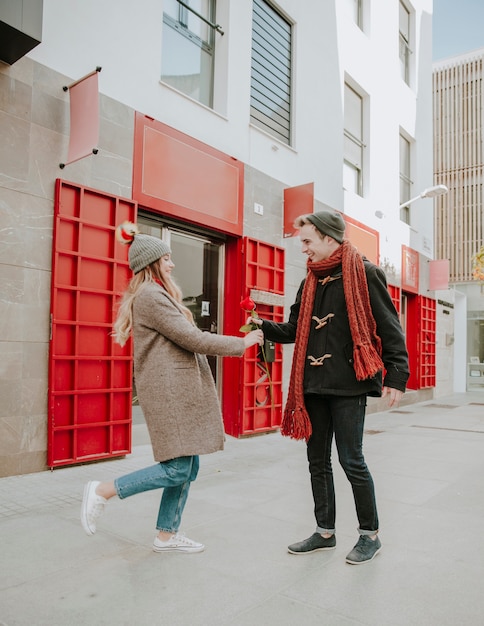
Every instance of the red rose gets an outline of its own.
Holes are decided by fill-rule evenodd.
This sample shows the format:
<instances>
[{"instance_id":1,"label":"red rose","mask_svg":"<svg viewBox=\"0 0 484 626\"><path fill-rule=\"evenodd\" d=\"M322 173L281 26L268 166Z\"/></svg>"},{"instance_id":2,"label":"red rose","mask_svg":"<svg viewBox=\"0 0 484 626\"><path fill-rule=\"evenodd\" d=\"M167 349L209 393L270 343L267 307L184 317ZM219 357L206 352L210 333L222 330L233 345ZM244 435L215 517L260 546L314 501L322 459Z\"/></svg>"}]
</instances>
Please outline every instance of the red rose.
<instances>
[{"instance_id":1,"label":"red rose","mask_svg":"<svg viewBox=\"0 0 484 626\"><path fill-rule=\"evenodd\" d=\"M245 299L240 302L240 306L244 311L251 312L256 308L256 306L254 302L250 297L251 296L247 296Z\"/></svg>"}]
</instances>

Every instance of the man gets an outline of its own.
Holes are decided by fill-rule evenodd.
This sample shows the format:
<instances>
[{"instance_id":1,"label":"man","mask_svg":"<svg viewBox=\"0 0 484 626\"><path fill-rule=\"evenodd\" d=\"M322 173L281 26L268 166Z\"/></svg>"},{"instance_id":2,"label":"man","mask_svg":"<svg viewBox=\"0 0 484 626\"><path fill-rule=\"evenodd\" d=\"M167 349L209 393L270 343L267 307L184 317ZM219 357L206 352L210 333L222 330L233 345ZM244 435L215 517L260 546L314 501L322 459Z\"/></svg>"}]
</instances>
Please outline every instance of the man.
<instances>
[{"instance_id":1,"label":"man","mask_svg":"<svg viewBox=\"0 0 484 626\"><path fill-rule=\"evenodd\" d=\"M306 441L317 528L312 536L288 547L290 554L304 554L335 548L335 497L331 458L331 448L334 433L340 463L352 487L359 525L359 540L346 558L346 563L359 564L371 561L382 548L378 536L379 524L373 480L364 459L362 445L367 396L385 396L389 398L389 407L398 405L405 388L408 377L408 359L403 332L388 291L384 272L361 255L344 236L345 222L338 212L322 211L299 217L296 221L303 252L308 258L306 279L302 282L286 323L277 323L255 318L249 320L261 326L266 339L280 343L295 343L288 397L281 428L282 434Z\"/></svg>"}]
</instances>

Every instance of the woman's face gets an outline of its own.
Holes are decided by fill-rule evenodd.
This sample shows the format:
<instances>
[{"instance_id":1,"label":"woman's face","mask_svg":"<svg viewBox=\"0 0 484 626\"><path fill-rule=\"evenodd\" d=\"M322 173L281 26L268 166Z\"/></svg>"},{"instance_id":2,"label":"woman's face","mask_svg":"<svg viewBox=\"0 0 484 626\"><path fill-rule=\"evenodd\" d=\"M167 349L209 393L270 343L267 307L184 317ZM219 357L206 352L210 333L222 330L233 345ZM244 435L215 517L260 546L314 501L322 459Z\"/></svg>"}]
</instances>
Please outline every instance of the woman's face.
<instances>
[{"instance_id":1,"label":"woman's face","mask_svg":"<svg viewBox=\"0 0 484 626\"><path fill-rule=\"evenodd\" d=\"M175 266L171 258L171 254L167 254L160 258L160 272L163 278L170 277L172 271Z\"/></svg>"}]
</instances>

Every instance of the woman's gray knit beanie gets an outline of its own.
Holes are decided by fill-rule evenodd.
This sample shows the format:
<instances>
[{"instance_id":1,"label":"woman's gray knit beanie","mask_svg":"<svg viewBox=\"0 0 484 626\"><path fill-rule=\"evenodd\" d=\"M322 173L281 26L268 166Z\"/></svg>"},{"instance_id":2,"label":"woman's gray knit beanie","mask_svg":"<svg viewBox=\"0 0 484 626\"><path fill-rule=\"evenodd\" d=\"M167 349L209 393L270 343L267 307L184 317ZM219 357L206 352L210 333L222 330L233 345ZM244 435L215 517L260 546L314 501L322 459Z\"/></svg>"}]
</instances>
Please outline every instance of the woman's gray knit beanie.
<instances>
[{"instance_id":1,"label":"woman's gray knit beanie","mask_svg":"<svg viewBox=\"0 0 484 626\"><path fill-rule=\"evenodd\" d=\"M171 250L169 246L159 238L144 234L135 234L132 242L129 248L128 258L130 267L135 274L139 273L143 269L167 254L171 254Z\"/></svg>"}]
</instances>

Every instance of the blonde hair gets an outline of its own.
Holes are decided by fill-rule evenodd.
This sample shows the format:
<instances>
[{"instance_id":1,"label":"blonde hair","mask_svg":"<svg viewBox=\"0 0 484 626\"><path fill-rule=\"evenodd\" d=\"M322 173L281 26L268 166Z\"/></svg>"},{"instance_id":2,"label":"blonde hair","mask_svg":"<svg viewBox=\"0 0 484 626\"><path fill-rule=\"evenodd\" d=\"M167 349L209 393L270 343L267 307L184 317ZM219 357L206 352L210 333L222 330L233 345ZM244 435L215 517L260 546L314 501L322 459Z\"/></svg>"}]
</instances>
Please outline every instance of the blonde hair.
<instances>
[{"instance_id":1,"label":"blonde hair","mask_svg":"<svg viewBox=\"0 0 484 626\"><path fill-rule=\"evenodd\" d=\"M169 275L162 276L159 259L153 263L144 268L138 273L134 275L122 297L115 322L113 326L113 335L116 342L122 346L126 344L131 334L133 325L133 304L136 297L146 285L155 282L160 281L167 292L180 306L185 317L194 325L194 321L192 313L182 302L182 291Z\"/></svg>"}]
</instances>

